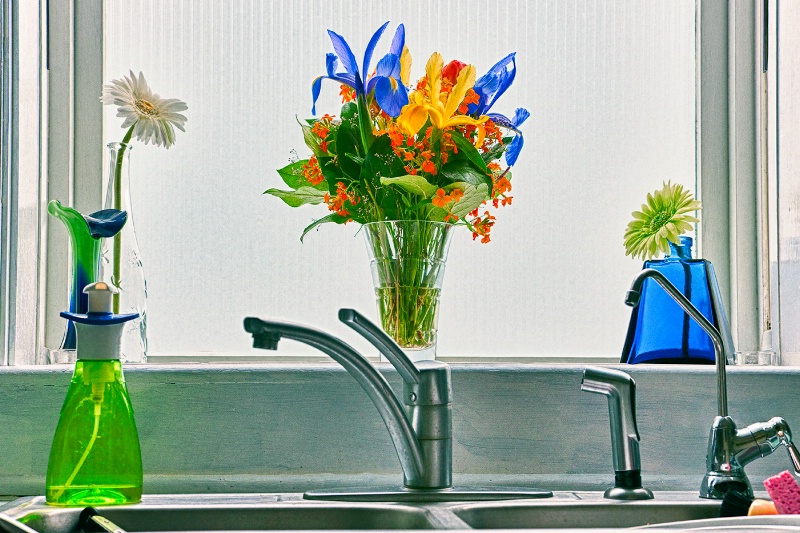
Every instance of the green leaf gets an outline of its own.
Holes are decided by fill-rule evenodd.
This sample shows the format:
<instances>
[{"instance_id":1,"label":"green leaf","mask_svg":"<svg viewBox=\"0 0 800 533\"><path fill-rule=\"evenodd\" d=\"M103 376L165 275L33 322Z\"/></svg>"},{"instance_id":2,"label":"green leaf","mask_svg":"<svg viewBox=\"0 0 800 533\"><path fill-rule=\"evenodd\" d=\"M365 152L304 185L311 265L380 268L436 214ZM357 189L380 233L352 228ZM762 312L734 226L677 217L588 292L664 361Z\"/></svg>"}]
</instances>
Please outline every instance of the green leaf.
<instances>
[{"instance_id":1,"label":"green leaf","mask_svg":"<svg viewBox=\"0 0 800 533\"><path fill-rule=\"evenodd\" d=\"M346 121L357 120L358 111L357 104L352 101L343 105L340 112L340 116L342 121Z\"/></svg>"},{"instance_id":2,"label":"green leaf","mask_svg":"<svg viewBox=\"0 0 800 533\"><path fill-rule=\"evenodd\" d=\"M335 190L336 183L343 180L343 175L342 171L334 162L333 157L326 157L318 159L322 173L326 180L327 184L322 184L327 188L332 188Z\"/></svg>"},{"instance_id":3,"label":"green leaf","mask_svg":"<svg viewBox=\"0 0 800 533\"><path fill-rule=\"evenodd\" d=\"M428 182L424 177L417 175L405 175L392 178L380 177L381 184L398 186L403 189L414 194L423 196L425 198L431 198L439 188Z\"/></svg>"},{"instance_id":4,"label":"green leaf","mask_svg":"<svg viewBox=\"0 0 800 533\"><path fill-rule=\"evenodd\" d=\"M338 159L338 163L343 173L351 180L357 180L361 172L361 165L355 162L343 154L360 154L359 150L358 131L348 122L342 122L338 130L336 139Z\"/></svg>"},{"instance_id":5,"label":"green leaf","mask_svg":"<svg viewBox=\"0 0 800 533\"><path fill-rule=\"evenodd\" d=\"M466 139L460 131L456 130L451 130L451 137L455 143L460 153L464 154L469 161L474 165L474 167L485 174L489 172L487 168L486 163L477 149L470 141Z\"/></svg>"},{"instance_id":6,"label":"green leaf","mask_svg":"<svg viewBox=\"0 0 800 533\"><path fill-rule=\"evenodd\" d=\"M462 183L460 187L463 191L464 195L459 201L455 203L451 211L455 215L461 220L472 211L477 208L487 199L489 192L487 186L483 183L475 187L467 183Z\"/></svg>"},{"instance_id":7,"label":"green leaf","mask_svg":"<svg viewBox=\"0 0 800 533\"><path fill-rule=\"evenodd\" d=\"M324 223L336 223L341 224L345 223L349 219L340 215L336 213L331 213L331 214L316 220L306 227L301 234L300 241L303 242L304 237L312 230L320 225Z\"/></svg>"},{"instance_id":8,"label":"green leaf","mask_svg":"<svg viewBox=\"0 0 800 533\"><path fill-rule=\"evenodd\" d=\"M298 207L307 204L318 204L322 203L326 192L309 186L304 186L292 191L285 191L272 188L265 191L264 194L269 194L282 199L287 204L292 207Z\"/></svg>"},{"instance_id":9,"label":"green leaf","mask_svg":"<svg viewBox=\"0 0 800 533\"><path fill-rule=\"evenodd\" d=\"M495 144L486 152L481 154L482 159L487 163L493 161L499 160L507 149L507 144Z\"/></svg>"},{"instance_id":10,"label":"green leaf","mask_svg":"<svg viewBox=\"0 0 800 533\"><path fill-rule=\"evenodd\" d=\"M441 168L439 172L448 182L465 182L477 187L483 183L487 188L491 188L492 184L491 179L484 173L478 170L468 161L461 160L450 162Z\"/></svg>"},{"instance_id":11,"label":"green leaf","mask_svg":"<svg viewBox=\"0 0 800 533\"><path fill-rule=\"evenodd\" d=\"M312 185L305 177L302 170L303 165L307 164L309 160L301 160L290 164L277 171L282 178L285 184L291 188L296 190L302 187L312 187L319 190L326 191L328 190L328 186L324 181L316 185ZM322 176L325 177L324 171Z\"/></svg>"},{"instance_id":12,"label":"green leaf","mask_svg":"<svg viewBox=\"0 0 800 533\"><path fill-rule=\"evenodd\" d=\"M296 189L304 185L308 185L308 183L302 172L302 166L308 162L308 158L304 160L297 161L277 170L277 171L283 180L285 184L293 189Z\"/></svg>"},{"instance_id":13,"label":"green leaf","mask_svg":"<svg viewBox=\"0 0 800 533\"><path fill-rule=\"evenodd\" d=\"M301 127L305 143L317 157L325 156L325 152L321 149L321 139L312 131L312 127L304 124L298 120Z\"/></svg>"},{"instance_id":14,"label":"green leaf","mask_svg":"<svg viewBox=\"0 0 800 533\"><path fill-rule=\"evenodd\" d=\"M403 162L394 152L391 145L391 140L388 135L382 135L376 138L363 161L362 171L360 175L361 179L376 186L378 177L397 177L406 174Z\"/></svg>"}]
</instances>

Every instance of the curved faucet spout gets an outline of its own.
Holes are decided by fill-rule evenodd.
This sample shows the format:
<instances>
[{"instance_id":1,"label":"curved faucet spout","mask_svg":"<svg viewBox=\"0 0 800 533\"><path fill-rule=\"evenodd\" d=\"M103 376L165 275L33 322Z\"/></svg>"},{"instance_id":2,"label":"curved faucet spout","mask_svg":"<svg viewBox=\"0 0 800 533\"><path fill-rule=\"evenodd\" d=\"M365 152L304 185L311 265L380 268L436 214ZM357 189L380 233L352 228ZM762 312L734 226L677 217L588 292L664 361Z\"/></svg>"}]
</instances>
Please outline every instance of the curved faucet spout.
<instances>
[{"instance_id":1,"label":"curved faucet spout","mask_svg":"<svg viewBox=\"0 0 800 533\"><path fill-rule=\"evenodd\" d=\"M364 357L343 341L322 331L299 325L247 317L244 321L245 330L253 335L255 348L276 349L278 340L283 337L301 342L318 349L328 355L344 367L350 375L356 379L375 405L390 434L406 479L411 480L418 480L424 475L423 453L412 426L403 408L386 380Z\"/></svg>"},{"instance_id":2,"label":"curved faucet spout","mask_svg":"<svg viewBox=\"0 0 800 533\"><path fill-rule=\"evenodd\" d=\"M722 417L728 416L727 401L726 368L726 356L722 337L720 333L698 309L660 272L651 268L641 270L633 281L630 289L627 293L625 303L633 308L638 305L642 287L646 279L651 278L659 284L676 302L688 315L692 317L709 336L713 342L716 363L718 415Z\"/></svg>"}]
</instances>

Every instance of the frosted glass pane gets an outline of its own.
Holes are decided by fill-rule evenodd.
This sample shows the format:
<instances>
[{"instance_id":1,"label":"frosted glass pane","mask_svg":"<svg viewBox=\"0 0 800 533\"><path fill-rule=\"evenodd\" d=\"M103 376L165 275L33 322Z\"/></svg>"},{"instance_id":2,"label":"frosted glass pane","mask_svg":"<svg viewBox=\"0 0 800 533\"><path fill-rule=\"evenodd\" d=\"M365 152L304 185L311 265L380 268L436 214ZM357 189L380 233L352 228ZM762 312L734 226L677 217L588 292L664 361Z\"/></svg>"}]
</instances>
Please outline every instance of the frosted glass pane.
<instances>
[{"instance_id":1,"label":"frosted glass pane","mask_svg":"<svg viewBox=\"0 0 800 533\"><path fill-rule=\"evenodd\" d=\"M491 244L478 244L466 230L455 236L445 277L440 318L440 355L489 356L539 355L544 356L619 355L631 310L623 304L624 294L642 264L625 256L621 240L631 212L667 178L695 190L695 2L622 0L382 1L131 0L124 2L105 1L105 80L119 78L131 69L142 70L157 93L189 102L187 130L170 150L139 145L132 152L131 169L136 226L148 280L150 353L199 352L252 352L241 324L244 316L251 315L308 323L353 340L356 335L336 321L338 307L353 307L374 318L376 314L365 245L356 225L326 226L299 242L302 228L328 212L321 206L292 209L262 191L283 185L275 170L296 155L308 155L296 119L311 116L311 80L325 72L325 53L332 50L326 29L343 34L359 56L374 29L387 20L405 25L416 81L432 51L476 65L478 76L510 51L517 51L517 79L493 111L509 114L522 105L533 113L524 127L526 145L514 170L514 205L499 210ZM339 113L338 85L325 83L317 111ZM104 132L107 141L120 141L123 131L110 106L105 113ZM307 353L306 348L281 346L281 353ZM386 49L390 36L377 49Z\"/></svg>"},{"instance_id":2,"label":"frosted glass pane","mask_svg":"<svg viewBox=\"0 0 800 533\"><path fill-rule=\"evenodd\" d=\"M800 157L796 148L800 142L800 99L797 94L800 83L800 30L795 23L800 16L800 4L792 2L779 2L777 6L778 27L777 44L777 157L773 164L773 172L777 163L778 271L779 296L778 301L780 316L780 348L782 364L800 366L800 330L797 326L800 315L800 221L797 214L800 207Z\"/></svg>"}]
</instances>

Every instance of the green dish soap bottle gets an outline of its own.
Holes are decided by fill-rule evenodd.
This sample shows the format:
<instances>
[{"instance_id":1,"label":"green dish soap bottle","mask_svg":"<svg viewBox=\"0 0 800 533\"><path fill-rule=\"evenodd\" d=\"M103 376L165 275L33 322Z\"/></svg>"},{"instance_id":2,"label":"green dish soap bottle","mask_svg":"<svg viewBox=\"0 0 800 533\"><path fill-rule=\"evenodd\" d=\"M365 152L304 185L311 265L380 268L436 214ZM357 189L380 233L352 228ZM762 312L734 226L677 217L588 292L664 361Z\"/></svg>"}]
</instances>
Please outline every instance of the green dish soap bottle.
<instances>
[{"instance_id":1,"label":"green dish soap bottle","mask_svg":"<svg viewBox=\"0 0 800 533\"><path fill-rule=\"evenodd\" d=\"M132 408L120 361L120 340L125 323L138 317L137 313L120 315L111 313L112 297L118 290L103 281L85 286L83 293L88 294L88 312L84 314L62 312L61 316L75 323L77 331L77 360L74 373L61 411L50 454L46 479L46 503L59 506L88 506L138 503L141 499L143 480L140 446Z\"/></svg>"}]
</instances>

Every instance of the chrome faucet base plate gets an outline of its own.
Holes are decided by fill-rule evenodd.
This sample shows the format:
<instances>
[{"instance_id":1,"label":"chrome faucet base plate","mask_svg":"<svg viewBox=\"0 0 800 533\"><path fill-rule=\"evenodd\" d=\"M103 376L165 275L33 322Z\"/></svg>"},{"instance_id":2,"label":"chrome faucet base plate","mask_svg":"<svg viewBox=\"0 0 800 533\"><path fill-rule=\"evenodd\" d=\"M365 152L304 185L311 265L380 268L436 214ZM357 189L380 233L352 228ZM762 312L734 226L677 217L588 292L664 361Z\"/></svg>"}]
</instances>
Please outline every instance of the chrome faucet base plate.
<instances>
[{"instance_id":1,"label":"chrome faucet base plate","mask_svg":"<svg viewBox=\"0 0 800 533\"><path fill-rule=\"evenodd\" d=\"M455 487L444 489L411 489L398 486L392 487L360 487L314 490L306 492L303 496L304 499L313 500L373 502L442 502L487 501L517 499L548 498L553 496L552 491L527 487Z\"/></svg>"}]
</instances>

